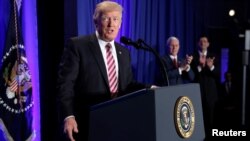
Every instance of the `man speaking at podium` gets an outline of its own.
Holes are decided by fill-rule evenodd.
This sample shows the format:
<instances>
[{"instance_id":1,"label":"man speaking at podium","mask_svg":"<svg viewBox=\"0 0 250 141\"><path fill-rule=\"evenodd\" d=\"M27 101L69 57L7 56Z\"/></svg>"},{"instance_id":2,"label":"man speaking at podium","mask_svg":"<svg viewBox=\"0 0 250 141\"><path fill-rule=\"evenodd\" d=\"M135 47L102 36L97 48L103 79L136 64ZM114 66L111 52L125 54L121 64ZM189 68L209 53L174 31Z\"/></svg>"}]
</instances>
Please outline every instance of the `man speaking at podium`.
<instances>
[{"instance_id":1,"label":"man speaking at podium","mask_svg":"<svg viewBox=\"0 0 250 141\"><path fill-rule=\"evenodd\" d=\"M122 20L122 6L115 2L108 1L104 1L96 5L93 20L97 31L94 34L85 36L71 38L68 42L65 48L59 68L57 88L58 90L58 104L60 121L62 121L65 135L70 140L87 140L88 130L88 114L89 107L95 104L109 100L130 92L141 89L151 87L146 85L138 83L134 81L130 62L130 55L128 50L114 41L119 31Z\"/></svg>"}]
</instances>

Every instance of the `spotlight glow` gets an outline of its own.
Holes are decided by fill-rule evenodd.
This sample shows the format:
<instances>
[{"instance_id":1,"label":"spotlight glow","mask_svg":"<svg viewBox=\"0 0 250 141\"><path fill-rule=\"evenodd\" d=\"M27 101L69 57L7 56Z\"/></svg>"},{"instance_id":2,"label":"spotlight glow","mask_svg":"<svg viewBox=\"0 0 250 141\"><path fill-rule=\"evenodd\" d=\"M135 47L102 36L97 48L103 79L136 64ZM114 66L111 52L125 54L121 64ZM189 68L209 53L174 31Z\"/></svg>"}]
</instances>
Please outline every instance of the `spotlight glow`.
<instances>
[{"instance_id":1,"label":"spotlight glow","mask_svg":"<svg viewBox=\"0 0 250 141\"><path fill-rule=\"evenodd\" d=\"M229 10L229 16L231 16L231 17L235 15L235 11L236 10L233 9Z\"/></svg>"}]
</instances>

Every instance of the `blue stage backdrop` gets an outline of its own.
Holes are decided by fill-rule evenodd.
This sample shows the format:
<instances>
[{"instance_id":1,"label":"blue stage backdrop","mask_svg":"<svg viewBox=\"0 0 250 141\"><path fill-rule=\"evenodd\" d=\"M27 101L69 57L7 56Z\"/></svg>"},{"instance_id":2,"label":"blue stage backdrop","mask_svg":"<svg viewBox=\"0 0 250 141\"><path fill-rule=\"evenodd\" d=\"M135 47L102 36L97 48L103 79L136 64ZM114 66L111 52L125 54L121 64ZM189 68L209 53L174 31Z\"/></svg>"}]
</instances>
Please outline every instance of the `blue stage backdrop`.
<instances>
[{"instance_id":1,"label":"blue stage backdrop","mask_svg":"<svg viewBox=\"0 0 250 141\"><path fill-rule=\"evenodd\" d=\"M197 33L203 32L199 28L195 28L194 19L195 12L194 9L194 0L182 1L184 0L114 0L121 4L124 8L123 18L122 25L117 41L119 42L121 36L126 36L134 40L141 38L148 44L156 50L161 55L166 54L166 41L169 36L175 36L179 38L181 47L180 51L180 55L183 56L188 53L192 53L196 47ZM142 82L151 83L155 83L155 74L160 73L159 69L156 69L158 65L157 61L155 57L152 53L141 50L138 50L132 47L128 47L130 50L132 59L133 71L137 80ZM95 29L92 18L95 6L99 2L102 0L90 0L92 1L77 0L77 19L78 35L83 35L91 33L94 33ZM69 11L64 11L68 14L69 14Z\"/></svg>"},{"instance_id":2,"label":"blue stage backdrop","mask_svg":"<svg viewBox=\"0 0 250 141\"><path fill-rule=\"evenodd\" d=\"M36 0L24 1L26 0L0 0L0 55L1 60L0 67L0 139L2 141L25 141L23 140L32 141L30 140L40 141L40 118L39 85L38 60L38 56L36 12Z\"/></svg>"},{"instance_id":3,"label":"blue stage backdrop","mask_svg":"<svg viewBox=\"0 0 250 141\"><path fill-rule=\"evenodd\" d=\"M119 36L126 36L134 40L141 38L142 39L156 50L161 55L167 54L166 43L167 38L171 36L175 36L179 38L181 47L179 55L183 57L187 54L192 54L197 48L197 43L200 35L206 35L210 38L215 36L210 30L217 27L228 27L226 21L228 21L226 13L227 7L217 8L211 12L211 9L215 7L214 3L216 2L216 6L222 6L226 4L222 1L210 0L112 0L121 4L124 8L122 26L117 40L119 43ZM84 35L94 33L95 29L92 17L96 4L103 0L93 0L89 1L83 0L64 0L64 2L65 40L71 36ZM154 83L156 74L160 73L157 61L153 54L142 50L137 50L132 47L128 47L130 50L132 59L133 71L137 80L148 83ZM219 51L216 53L220 54L220 50L221 46L216 45L209 49ZM221 64L222 71L226 69L228 64ZM212 45L215 45L218 40L210 40ZM222 39L225 37L219 37ZM219 62L220 58L217 58Z\"/></svg>"}]
</instances>

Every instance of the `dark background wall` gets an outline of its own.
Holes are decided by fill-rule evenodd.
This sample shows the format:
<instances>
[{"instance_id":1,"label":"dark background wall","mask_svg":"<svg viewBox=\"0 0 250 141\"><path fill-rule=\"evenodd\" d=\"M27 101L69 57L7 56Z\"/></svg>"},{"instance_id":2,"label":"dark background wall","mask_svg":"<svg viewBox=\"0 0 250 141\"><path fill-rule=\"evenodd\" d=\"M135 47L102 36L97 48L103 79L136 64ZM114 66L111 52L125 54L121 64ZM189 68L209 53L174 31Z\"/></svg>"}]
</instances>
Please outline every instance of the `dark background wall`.
<instances>
[{"instance_id":1,"label":"dark background wall","mask_svg":"<svg viewBox=\"0 0 250 141\"><path fill-rule=\"evenodd\" d=\"M56 141L57 131L58 127L57 120L56 97L56 88L57 68L60 58L61 53L64 45L64 13L64 7L63 1L59 0L50 1L42 0L38 0L37 3L38 30L39 59L40 77L40 85L41 119L41 141Z\"/></svg>"},{"instance_id":2,"label":"dark background wall","mask_svg":"<svg viewBox=\"0 0 250 141\"><path fill-rule=\"evenodd\" d=\"M39 48L40 83L41 107L41 123L42 140L56 140L58 128L57 120L56 97L56 92L55 85L56 87L57 68L64 45L65 40L69 37L78 35L77 20L77 0L63 0L65 1L54 0L52 5L51 1L37 0L38 20ZM203 33L209 35L211 44L213 45L213 50L220 53L220 47L225 47L230 49L230 61L229 65L237 78L239 94L239 98L241 96L242 74L241 55L244 45L244 38L239 38L239 34L244 34L244 30L249 27L250 21L250 2L247 0L191 0L190 3L186 3L178 1L173 8L190 8L191 5L193 10L194 10L192 15L182 15L184 19L192 16L193 28L193 37L189 43L195 50L198 37ZM230 8L234 8L236 11L236 17L234 18L228 16L228 12ZM170 4L175 1L168 0L166 3L166 9L171 9ZM166 31L165 37L169 36L171 28ZM184 27L182 32L186 32L190 27ZM247 91L248 101L250 92L248 87ZM249 105L248 103L247 111L249 111ZM250 81L248 76L248 86ZM184 36L183 40L187 40ZM247 121L247 125L249 125L249 121ZM250 70L248 66L248 72Z\"/></svg>"}]
</instances>

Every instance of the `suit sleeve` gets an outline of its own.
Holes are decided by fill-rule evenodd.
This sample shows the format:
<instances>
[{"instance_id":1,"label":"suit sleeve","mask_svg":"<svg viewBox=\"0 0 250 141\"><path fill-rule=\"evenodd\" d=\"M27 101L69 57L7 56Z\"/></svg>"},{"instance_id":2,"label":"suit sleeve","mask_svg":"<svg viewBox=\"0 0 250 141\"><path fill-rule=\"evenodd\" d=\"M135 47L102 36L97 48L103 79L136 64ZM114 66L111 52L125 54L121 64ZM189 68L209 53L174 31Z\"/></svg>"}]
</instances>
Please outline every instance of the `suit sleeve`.
<instances>
[{"instance_id":1,"label":"suit sleeve","mask_svg":"<svg viewBox=\"0 0 250 141\"><path fill-rule=\"evenodd\" d=\"M152 86L149 84L144 84L139 82L135 80L133 74L131 64L131 58L129 54L129 58L130 62L129 60L130 66L129 70L130 74L129 77L130 75L130 82L128 86L128 90L130 91L134 91L146 88L150 88Z\"/></svg>"},{"instance_id":2,"label":"suit sleeve","mask_svg":"<svg viewBox=\"0 0 250 141\"><path fill-rule=\"evenodd\" d=\"M195 76L193 71L190 65L190 70L186 73L188 73L188 80L190 80L192 82L194 80Z\"/></svg>"},{"instance_id":3,"label":"suit sleeve","mask_svg":"<svg viewBox=\"0 0 250 141\"><path fill-rule=\"evenodd\" d=\"M173 79L176 78L180 76L179 69L174 67L172 64L171 65L169 61L168 61L166 56L162 58L162 60L165 65L167 70L168 76L169 79Z\"/></svg>"},{"instance_id":4,"label":"suit sleeve","mask_svg":"<svg viewBox=\"0 0 250 141\"><path fill-rule=\"evenodd\" d=\"M120 74L122 81L121 87L122 91L122 95L133 92L134 91L146 88L150 88L151 85L147 84L144 84L139 82L135 80L133 75L131 61L131 57L129 52L126 48L125 50L122 46L123 55L125 56L122 56L120 64L119 63L120 67L119 68L121 72Z\"/></svg>"},{"instance_id":5,"label":"suit sleeve","mask_svg":"<svg viewBox=\"0 0 250 141\"><path fill-rule=\"evenodd\" d=\"M58 96L57 94L58 110L60 111L59 118L62 120L68 116L73 115L74 115L73 107L74 91L74 85L79 72L79 55L77 50L74 45L72 40L69 40L65 48L62 56L61 61L59 65L58 75L57 86Z\"/></svg>"}]
</instances>

